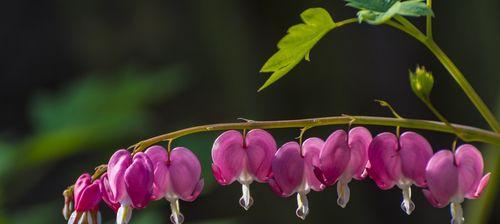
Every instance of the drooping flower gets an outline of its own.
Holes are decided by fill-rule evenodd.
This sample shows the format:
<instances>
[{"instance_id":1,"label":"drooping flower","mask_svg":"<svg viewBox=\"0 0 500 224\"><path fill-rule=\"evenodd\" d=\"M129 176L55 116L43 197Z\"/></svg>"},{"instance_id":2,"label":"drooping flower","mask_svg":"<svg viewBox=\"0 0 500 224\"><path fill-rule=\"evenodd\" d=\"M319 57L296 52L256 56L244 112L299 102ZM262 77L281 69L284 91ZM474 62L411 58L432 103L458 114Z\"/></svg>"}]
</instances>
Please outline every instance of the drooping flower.
<instances>
[{"instance_id":1,"label":"drooping flower","mask_svg":"<svg viewBox=\"0 0 500 224\"><path fill-rule=\"evenodd\" d=\"M183 223L184 217L180 211L179 204L179 199L190 202L195 200L199 195L203 188L204 182L201 178L201 165L198 159L194 153L188 149L183 147L179 147L175 148L171 151L169 156L164 148L160 146L152 146L146 150L146 153L154 164L154 179L152 199L157 200L164 198L171 203L170 204L172 213L170 217L172 223L177 224Z\"/></svg>"},{"instance_id":2,"label":"drooping flower","mask_svg":"<svg viewBox=\"0 0 500 224\"><path fill-rule=\"evenodd\" d=\"M372 139L370 132L365 127L357 127L350 130L348 134L345 131L341 130L336 131L329 136L323 147L319 158L320 164L315 170L316 173L321 181L328 186L332 185L337 181L337 189L338 197L337 204L342 207L345 208L350 198L350 190L348 184L352 179L363 180L366 176L366 167L368 163L368 147Z\"/></svg>"},{"instance_id":3,"label":"drooping flower","mask_svg":"<svg viewBox=\"0 0 500 224\"><path fill-rule=\"evenodd\" d=\"M242 186L242 196L238 202L246 211L252 206L253 202L250 192L250 184L254 181L265 183L269 177L271 170L271 163L274 155L277 149L276 143L272 135L265 131L258 129L250 130L244 137L240 132L232 130L222 133L215 141L212 150L212 161L213 159L212 170L215 178L220 185L228 185L237 180Z\"/></svg>"},{"instance_id":4,"label":"drooping flower","mask_svg":"<svg viewBox=\"0 0 500 224\"><path fill-rule=\"evenodd\" d=\"M402 190L403 200L400 207L409 215L414 210L415 206L411 199L411 185L414 184L419 187L424 187L427 185L425 175L425 168L433 153L431 146L425 138L414 132L405 132L399 138L391 133L386 132L378 135L372 140L368 150L368 154L370 165L368 172L369 175L381 189L385 190L390 189L396 185Z\"/></svg>"},{"instance_id":5,"label":"drooping flower","mask_svg":"<svg viewBox=\"0 0 500 224\"><path fill-rule=\"evenodd\" d=\"M75 211L71 215L68 220L68 224L101 224L101 215L98 209L98 206L101 200L101 193L99 187L99 180L92 181L92 177L88 173L84 173L79 177L74 186L73 193L74 191L74 207Z\"/></svg>"},{"instance_id":6,"label":"drooping flower","mask_svg":"<svg viewBox=\"0 0 500 224\"><path fill-rule=\"evenodd\" d=\"M323 140L316 138L309 138L302 144L302 148L297 142L289 142L283 145L276 153L272 162L272 176L268 181L269 185L276 194L282 197L288 197L297 192L297 201L298 207L295 214L301 219L305 219L309 212L309 209L307 195L312 188L315 191L319 191L323 190L325 186L319 181L314 173L314 166L317 166L319 162L319 154L324 144Z\"/></svg>"},{"instance_id":7,"label":"drooping flower","mask_svg":"<svg viewBox=\"0 0 500 224\"><path fill-rule=\"evenodd\" d=\"M126 150L122 149L113 154L108 164L107 176L110 190L109 198L111 203L119 203L120 207L117 212L116 224L124 224L129 223L132 213L132 209L141 209L145 207L151 199L153 180L153 166L151 161L145 153L139 152L132 157L131 153Z\"/></svg>"},{"instance_id":8,"label":"drooping flower","mask_svg":"<svg viewBox=\"0 0 500 224\"><path fill-rule=\"evenodd\" d=\"M461 204L465 198L470 199L475 199L480 197L489 180L490 172L483 176L483 158L480 152L474 146L467 144L459 146L454 155L450 150L441 150L434 155L427 164L425 176L426 176L428 189L422 191L430 203L435 207L441 208L451 204L450 207L452 218L451 224L460 224L464 223L464 219Z\"/></svg>"}]
</instances>

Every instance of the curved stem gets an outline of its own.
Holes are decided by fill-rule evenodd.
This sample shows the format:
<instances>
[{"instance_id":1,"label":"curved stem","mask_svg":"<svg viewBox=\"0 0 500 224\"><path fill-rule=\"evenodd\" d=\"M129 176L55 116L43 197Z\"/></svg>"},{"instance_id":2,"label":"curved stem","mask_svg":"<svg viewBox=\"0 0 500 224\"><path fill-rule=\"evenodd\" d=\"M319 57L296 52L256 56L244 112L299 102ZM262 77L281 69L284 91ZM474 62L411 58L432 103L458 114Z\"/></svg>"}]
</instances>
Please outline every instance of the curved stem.
<instances>
[{"instance_id":1,"label":"curved stem","mask_svg":"<svg viewBox=\"0 0 500 224\"><path fill-rule=\"evenodd\" d=\"M450 133L454 133L453 127L463 133L464 141L475 141L493 144L500 145L500 134L478 128L462 125L454 124L450 127L443 123L434 121L415 119L403 119L383 117L363 116L336 116L332 117L328 117L304 119L290 120L264 121L251 121L245 122L212 124L193 127L180 130L157 136L140 142L132 146L135 152L139 152L150 146L159 142L172 140L187 135L201 132L220 131L234 129L240 130L247 129L254 129L258 128L263 129L294 128L312 127L333 125L346 124L350 123L355 124L389 126L429 130Z\"/></svg>"},{"instance_id":2,"label":"curved stem","mask_svg":"<svg viewBox=\"0 0 500 224\"><path fill-rule=\"evenodd\" d=\"M434 40L426 36L419 30L409 21L405 18L401 16L397 16L394 18L404 26L402 26L392 21L385 23L388 25L396 28L414 37L426 46L436 57L447 70L459 85L467 96L471 101L489 125L495 132L500 133L500 125L491 111L480 97L461 72L451 60L441 49Z\"/></svg>"},{"instance_id":3,"label":"curved stem","mask_svg":"<svg viewBox=\"0 0 500 224\"><path fill-rule=\"evenodd\" d=\"M433 15L427 15L426 18L426 34L429 39L433 39L432 26L432 19ZM426 3L428 8L432 9L432 0L427 0Z\"/></svg>"},{"instance_id":4,"label":"curved stem","mask_svg":"<svg viewBox=\"0 0 500 224\"><path fill-rule=\"evenodd\" d=\"M500 133L500 125L491 111L466 79L461 72L451 60L433 40L431 22L429 16L427 19L427 34L426 38L422 38L420 34L416 34L411 31L408 31L407 27L396 26L388 24L414 37L426 46L439 60L459 85L467 96L472 102L476 108L481 114L488 124L496 133ZM474 207L483 209L475 210L479 212L471 212L475 215L471 217L471 223L481 223L486 222L490 210L484 208L491 208L491 206L494 202L493 197L484 197L487 196L495 195L496 188L494 186L490 186L487 190L485 196L479 201L478 201ZM491 162L491 166L497 171L500 166L500 159L495 155ZM492 178L491 185L497 184L497 178ZM430 0L428 0L428 4L431 4ZM402 20L406 20L404 17Z\"/></svg>"},{"instance_id":5,"label":"curved stem","mask_svg":"<svg viewBox=\"0 0 500 224\"><path fill-rule=\"evenodd\" d=\"M415 34L419 36L420 37L416 39L426 38L426 36L414 25L404 17L400 15L396 15L395 17L394 15L394 19L399 22L406 28L413 32Z\"/></svg>"},{"instance_id":6,"label":"curved stem","mask_svg":"<svg viewBox=\"0 0 500 224\"><path fill-rule=\"evenodd\" d=\"M500 133L500 126L494 115L479 96L475 90L465 78L461 72L445 53L441 49L433 40L429 39L421 42L438 58L438 59L444 66L449 72L465 93L474 105L484 118L488 124L495 132Z\"/></svg>"},{"instance_id":7,"label":"curved stem","mask_svg":"<svg viewBox=\"0 0 500 224\"><path fill-rule=\"evenodd\" d=\"M392 20L390 20L384 23L384 24L392 27L404 32L413 37L419 40L423 38L424 40L425 38L426 37L421 35L423 34L417 32L421 32L420 31L416 32L413 30L411 30L405 26L399 23Z\"/></svg>"},{"instance_id":8,"label":"curved stem","mask_svg":"<svg viewBox=\"0 0 500 224\"><path fill-rule=\"evenodd\" d=\"M336 27L340 27L346 25L358 22L358 19L354 18L348 18L350 19L346 19L338 22L335 22Z\"/></svg>"},{"instance_id":9,"label":"curved stem","mask_svg":"<svg viewBox=\"0 0 500 224\"><path fill-rule=\"evenodd\" d=\"M455 130L455 134L460 138L462 139L462 133L458 130L455 129L450 123L437 109L431 102L430 99L422 98L421 99L424 103L438 119Z\"/></svg>"}]
</instances>

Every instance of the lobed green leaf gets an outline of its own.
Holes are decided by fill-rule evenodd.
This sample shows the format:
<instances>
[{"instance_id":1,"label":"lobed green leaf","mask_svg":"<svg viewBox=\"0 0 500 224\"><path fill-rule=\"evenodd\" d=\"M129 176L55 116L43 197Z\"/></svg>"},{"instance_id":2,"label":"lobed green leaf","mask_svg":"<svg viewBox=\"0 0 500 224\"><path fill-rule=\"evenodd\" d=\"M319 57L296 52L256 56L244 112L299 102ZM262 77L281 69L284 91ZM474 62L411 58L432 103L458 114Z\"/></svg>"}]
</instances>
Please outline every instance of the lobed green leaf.
<instances>
[{"instance_id":1,"label":"lobed green leaf","mask_svg":"<svg viewBox=\"0 0 500 224\"><path fill-rule=\"evenodd\" d=\"M328 12L322 8L310 8L301 13L301 17L304 23L295 25L289 28L286 36L281 39L277 45L279 50L264 64L260 71L261 73L271 72L273 73L258 91L260 91L272 84L285 75L299 63L303 58L308 61L310 60L309 53L312 48L325 34L336 26L336 25Z\"/></svg>"},{"instance_id":2,"label":"lobed green leaf","mask_svg":"<svg viewBox=\"0 0 500 224\"><path fill-rule=\"evenodd\" d=\"M394 0L347 0L347 6L359 9L361 10L357 13L359 22L365 22L376 25L381 24L391 19L394 15L411 16L415 17L433 15L432 11L426 4L423 0L410 0L406 1Z\"/></svg>"}]
</instances>

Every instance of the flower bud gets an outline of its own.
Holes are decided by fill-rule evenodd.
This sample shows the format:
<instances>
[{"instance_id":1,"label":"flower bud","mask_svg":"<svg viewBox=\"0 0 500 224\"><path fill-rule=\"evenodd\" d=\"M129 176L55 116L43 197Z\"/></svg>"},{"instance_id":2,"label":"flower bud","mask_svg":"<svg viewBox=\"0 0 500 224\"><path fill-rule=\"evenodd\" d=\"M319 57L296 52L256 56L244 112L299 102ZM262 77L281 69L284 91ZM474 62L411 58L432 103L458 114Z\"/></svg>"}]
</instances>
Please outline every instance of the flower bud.
<instances>
[{"instance_id":1,"label":"flower bud","mask_svg":"<svg viewBox=\"0 0 500 224\"><path fill-rule=\"evenodd\" d=\"M426 70L425 67L421 66L423 67L417 67L414 73L410 71L410 75L409 75L411 87L414 93L420 98L424 100L429 99L430 94L432 90L434 84L434 80L433 76L431 72Z\"/></svg>"},{"instance_id":2,"label":"flower bud","mask_svg":"<svg viewBox=\"0 0 500 224\"><path fill-rule=\"evenodd\" d=\"M70 216L73 211L73 190L71 189L67 189L63 192L64 200L64 206L62 210L62 213L66 221L67 220L68 220Z\"/></svg>"}]
</instances>

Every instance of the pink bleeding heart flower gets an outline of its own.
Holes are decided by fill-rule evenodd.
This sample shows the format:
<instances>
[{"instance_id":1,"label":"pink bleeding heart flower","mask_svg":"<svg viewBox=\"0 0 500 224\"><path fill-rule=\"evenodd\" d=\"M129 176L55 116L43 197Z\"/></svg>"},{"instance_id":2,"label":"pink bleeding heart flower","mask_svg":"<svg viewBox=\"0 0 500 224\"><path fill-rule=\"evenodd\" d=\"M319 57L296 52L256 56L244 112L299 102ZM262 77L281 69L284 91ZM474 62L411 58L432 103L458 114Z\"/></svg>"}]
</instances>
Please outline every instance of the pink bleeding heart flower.
<instances>
[{"instance_id":1,"label":"pink bleeding heart flower","mask_svg":"<svg viewBox=\"0 0 500 224\"><path fill-rule=\"evenodd\" d=\"M424 187L427 185L425 175L425 168L429 160L433 154L432 147L424 137L414 132L405 132L399 138L391 133L386 132L378 135L372 140L368 150L368 156L370 164L368 171L369 175L381 189L385 190L390 189L396 185L402 190L403 200L400 207L409 215L414 210L415 206L411 199L411 185L414 184L419 187Z\"/></svg>"},{"instance_id":2,"label":"pink bleeding heart flower","mask_svg":"<svg viewBox=\"0 0 500 224\"><path fill-rule=\"evenodd\" d=\"M194 153L188 149L183 147L179 147L175 148L171 151L169 156L166 150L160 146L152 146L146 150L146 153L154 164L154 179L152 199L157 200L164 198L171 203L170 204L172 213L170 217L172 223L178 224L183 223L184 217L180 211L179 204L179 199L190 202L195 200L203 190L204 182L201 178L201 165L198 159Z\"/></svg>"},{"instance_id":3,"label":"pink bleeding heart flower","mask_svg":"<svg viewBox=\"0 0 500 224\"><path fill-rule=\"evenodd\" d=\"M464 223L464 219L461 204L465 198L470 199L475 199L480 197L489 180L490 172L483 176L483 158L479 150L473 146L468 144L459 146L454 155L450 150L442 150L438 152L431 158L426 167L425 177L426 175L428 189L422 191L430 203L435 207L441 208L446 206L451 203L450 207L452 218L452 224L459 224Z\"/></svg>"},{"instance_id":4,"label":"pink bleeding heart flower","mask_svg":"<svg viewBox=\"0 0 500 224\"><path fill-rule=\"evenodd\" d=\"M107 175L109 187L110 190L108 196L111 203L119 203L120 207L117 212L116 224L124 224L129 223L132 213L132 208L141 209L147 206L151 198L153 182L153 166L151 161L145 153L140 152L132 156L131 153L123 149L114 153L110 159L108 164Z\"/></svg>"},{"instance_id":5,"label":"pink bleeding heart flower","mask_svg":"<svg viewBox=\"0 0 500 224\"><path fill-rule=\"evenodd\" d=\"M343 208L346 206L350 198L350 190L348 184L352 179L361 180L367 176L366 169L368 162L368 147L372 139L371 133L365 127L357 127L350 130L348 134L344 130L339 130L332 133L326 141L322 149L320 156L320 165L314 170L320 179L324 184L329 186L334 184L338 180L337 189L338 197L337 204Z\"/></svg>"},{"instance_id":6,"label":"pink bleeding heart flower","mask_svg":"<svg viewBox=\"0 0 500 224\"><path fill-rule=\"evenodd\" d=\"M240 132L232 130L222 133L215 141L212 150L212 161L213 159L212 170L215 178L220 185L228 185L237 180L242 186L242 196L239 201L240 205L247 211L254 203L250 193L250 184L254 181L265 183L269 177L271 170L271 163L274 155L277 149L276 143L272 135L265 131L258 129L250 130L244 137Z\"/></svg>"},{"instance_id":7,"label":"pink bleeding heart flower","mask_svg":"<svg viewBox=\"0 0 500 224\"><path fill-rule=\"evenodd\" d=\"M101 193L99 187L99 180L92 181L92 177L88 173L84 173L79 177L74 186L73 193L74 191L74 207L75 211L71 215L68 220L68 224L75 224L79 223L92 224L101 224L101 215L98 209L98 206L101 200Z\"/></svg>"},{"instance_id":8,"label":"pink bleeding heart flower","mask_svg":"<svg viewBox=\"0 0 500 224\"><path fill-rule=\"evenodd\" d=\"M318 166L320 151L324 144L323 140L316 138L309 138L302 144L302 148L297 142L289 142L283 145L276 153L272 162L272 176L268 181L269 185L276 194L282 197L288 197L297 192L297 201L298 207L295 214L302 219L305 219L309 211L307 195L311 189L315 191L322 191L325 186L317 178L314 172L314 166Z\"/></svg>"}]
</instances>

